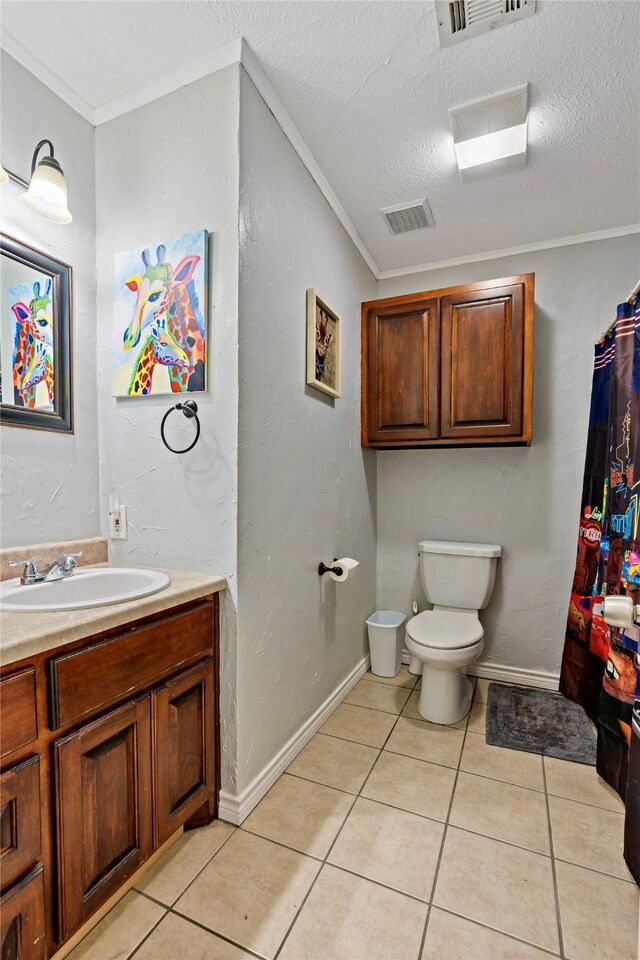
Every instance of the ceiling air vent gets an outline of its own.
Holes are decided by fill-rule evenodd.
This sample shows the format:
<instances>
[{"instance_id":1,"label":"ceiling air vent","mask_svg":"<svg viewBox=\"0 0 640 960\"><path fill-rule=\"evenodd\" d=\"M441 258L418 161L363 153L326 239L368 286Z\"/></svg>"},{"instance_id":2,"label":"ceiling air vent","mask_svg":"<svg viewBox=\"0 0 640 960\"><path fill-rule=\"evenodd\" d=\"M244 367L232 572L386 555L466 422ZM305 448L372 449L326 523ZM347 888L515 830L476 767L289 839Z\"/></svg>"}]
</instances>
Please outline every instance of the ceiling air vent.
<instances>
[{"instance_id":1,"label":"ceiling air vent","mask_svg":"<svg viewBox=\"0 0 640 960\"><path fill-rule=\"evenodd\" d=\"M420 201L400 204L395 206L384 208L380 211L384 216L393 234L396 235L429 227L435 227L435 221L427 199Z\"/></svg>"},{"instance_id":2,"label":"ceiling air vent","mask_svg":"<svg viewBox=\"0 0 640 960\"><path fill-rule=\"evenodd\" d=\"M496 28L528 17L535 13L536 0L435 0L440 46L445 47L492 30Z\"/></svg>"}]
</instances>

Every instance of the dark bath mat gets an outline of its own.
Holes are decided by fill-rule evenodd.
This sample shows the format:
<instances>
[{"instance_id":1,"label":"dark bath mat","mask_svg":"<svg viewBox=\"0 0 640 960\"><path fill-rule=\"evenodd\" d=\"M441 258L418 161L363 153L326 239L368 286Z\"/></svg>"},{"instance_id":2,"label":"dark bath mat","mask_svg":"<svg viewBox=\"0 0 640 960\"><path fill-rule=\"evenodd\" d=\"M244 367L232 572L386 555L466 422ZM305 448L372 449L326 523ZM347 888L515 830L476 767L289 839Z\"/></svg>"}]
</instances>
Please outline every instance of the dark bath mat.
<instances>
[{"instance_id":1,"label":"dark bath mat","mask_svg":"<svg viewBox=\"0 0 640 960\"><path fill-rule=\"evenodd\" d=\"M559 693L540 689L492 683L489 687L486 717L486 740L487 744L533 753L594 766L596 762L596 735L582 708Z\"/></svg>"}]
</instances>

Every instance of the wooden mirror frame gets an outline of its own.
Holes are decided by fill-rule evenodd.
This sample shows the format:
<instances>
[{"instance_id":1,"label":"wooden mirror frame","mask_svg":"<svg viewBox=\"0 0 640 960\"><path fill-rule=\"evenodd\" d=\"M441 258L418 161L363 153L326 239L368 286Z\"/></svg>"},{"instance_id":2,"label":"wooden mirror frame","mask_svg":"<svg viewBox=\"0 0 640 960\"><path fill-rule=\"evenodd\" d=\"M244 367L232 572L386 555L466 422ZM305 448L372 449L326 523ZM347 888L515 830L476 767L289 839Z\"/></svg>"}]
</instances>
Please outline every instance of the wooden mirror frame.
<instances>
[{"instance_id":1,"label":"wooden mirror frame","mask_svg":"<svg viewBox=\"0 0 640 960\"><path fill-rule=\"evenodd\" d=\"M72 323L72 267L42 251L4 233L0 233L0 254L51 276L53 296L54 366L54 411L40 410L0 402L0 423L9 426L73 433ZM4 311L7 304L1 303L0 309Z\"/></svg>"}]
</instances>

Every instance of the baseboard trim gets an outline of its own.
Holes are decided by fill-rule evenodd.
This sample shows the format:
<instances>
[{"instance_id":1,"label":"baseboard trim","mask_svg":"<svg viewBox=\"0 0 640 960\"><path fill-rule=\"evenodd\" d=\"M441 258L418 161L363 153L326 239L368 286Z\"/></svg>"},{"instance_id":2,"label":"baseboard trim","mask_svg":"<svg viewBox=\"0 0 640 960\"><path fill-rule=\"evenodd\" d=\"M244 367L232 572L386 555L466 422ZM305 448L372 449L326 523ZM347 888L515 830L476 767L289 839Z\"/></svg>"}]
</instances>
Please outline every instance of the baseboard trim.
<instances>
[{"instance_id":1,"label":"baseboard trim","mask_svg":"<svg viewBox=\"0 0 640 960\"><path fill-rule=\"evenodd\" d=\"M557 691L559 684L559 674L543 671L525 669L508 665L487 663L474 663L467 670L468 675L491 680Z\"/></svg>"},{"instance_id":2,"label":"baseboard trim","mask_svg":"<svg viewBox=\"0 0 640 960\"><path fill-rule=\"evenodd\" d=\"M503 664L481 663L474 663L467 670L468 675L491 680L558 691L559 679L559 674L544 671L530 670ZM407 651L403 651L402 662L408 665L411 660L411 656Z\"/></svg>"},{"instance_id":3,"label":"baseboard trim","mask_svg":"<svg viewBox=\"0 0 640 960\"><path fill-rule=\"evenodd\" d=\"M220 792L218 814L219 818L235 825L240 825L288 766L369 668L369 656L360 661L357 665L275 756L260 772L248 787L238 795L232 794L224 790Z\"/></svg>"}]
</instances>

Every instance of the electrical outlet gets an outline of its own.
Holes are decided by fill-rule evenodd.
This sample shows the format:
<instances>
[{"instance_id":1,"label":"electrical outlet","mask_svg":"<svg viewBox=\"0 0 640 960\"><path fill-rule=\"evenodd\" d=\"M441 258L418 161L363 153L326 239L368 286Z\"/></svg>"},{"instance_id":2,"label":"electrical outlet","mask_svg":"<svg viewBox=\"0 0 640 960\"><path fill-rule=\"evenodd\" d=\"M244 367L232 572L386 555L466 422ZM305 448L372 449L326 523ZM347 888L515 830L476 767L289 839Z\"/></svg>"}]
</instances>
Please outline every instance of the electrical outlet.
<instances>
[{"instance_id":1,"label":"electrical outlet","mask_svg":"<svg viewBox=\"0 0 640 960\"><path fill-rule=\"evenodd\" d=\"M111 539L116 539L125 540L128 538L127 523L127 509L125 505L119 505L113 507L109 514L109 534Z\"/></svg>"}]
</instances>

